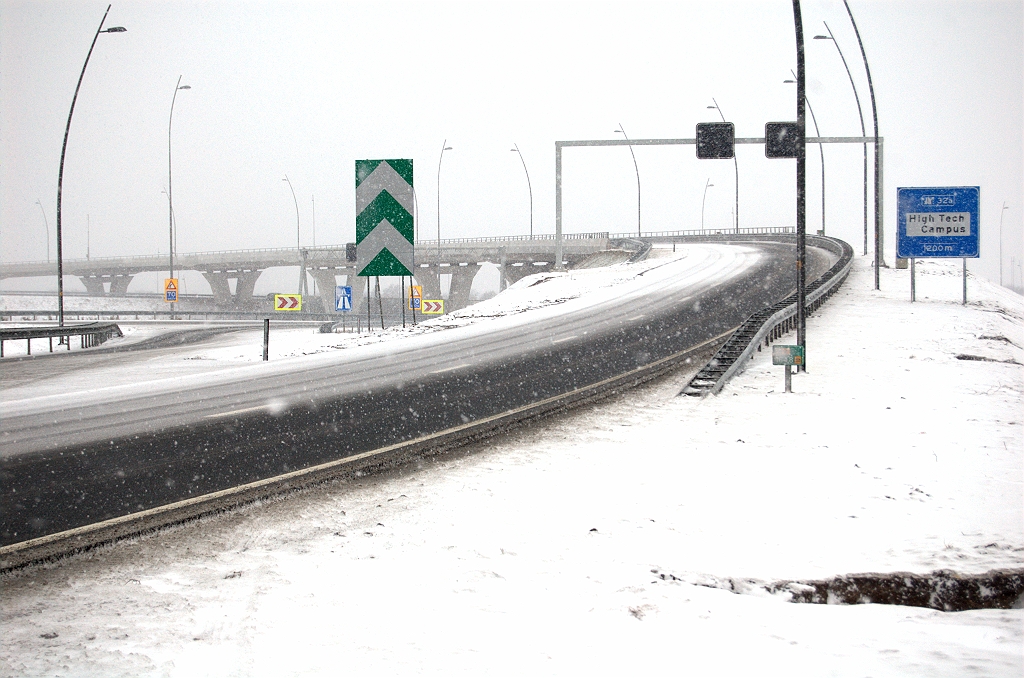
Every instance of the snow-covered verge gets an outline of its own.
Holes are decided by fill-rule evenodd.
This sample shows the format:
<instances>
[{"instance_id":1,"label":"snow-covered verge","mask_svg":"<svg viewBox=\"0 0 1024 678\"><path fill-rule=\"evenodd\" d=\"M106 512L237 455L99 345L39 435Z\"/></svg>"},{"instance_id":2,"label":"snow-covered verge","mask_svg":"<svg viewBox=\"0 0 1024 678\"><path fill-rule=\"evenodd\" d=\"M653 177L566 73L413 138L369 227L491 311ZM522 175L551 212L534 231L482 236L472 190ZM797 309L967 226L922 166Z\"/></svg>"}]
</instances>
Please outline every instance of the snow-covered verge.
<instances>
[{"instance_id":1,"label":"snow-covered verge","mask_svg":"<svg viewBox=\"0 0 1024 678\"><path fill-rule=\"evenodd\" d=\"M824 578L843 573L952 569L966 573L1024 565L1024 300L972 277L967 307L960 305L959 263L931 262L918 266L918 303L909 303L909 271L883 270L882 292L874 292L867 259L859 259L845 287L808 321L808 373L794 376L794 394L782 393L782 371L762 351L720 395L702 400L676 396L691 374L684 371L604 402L391 474L321 487L4 578L0 670L3 675L392 675L399 674L1020 676L1024 670L1024 609L954 612L883 605L798 605L751 587L745 596L714 587L722 581ZM307 331L312 351L327 346Z\"/></svg>"}]
</instances>

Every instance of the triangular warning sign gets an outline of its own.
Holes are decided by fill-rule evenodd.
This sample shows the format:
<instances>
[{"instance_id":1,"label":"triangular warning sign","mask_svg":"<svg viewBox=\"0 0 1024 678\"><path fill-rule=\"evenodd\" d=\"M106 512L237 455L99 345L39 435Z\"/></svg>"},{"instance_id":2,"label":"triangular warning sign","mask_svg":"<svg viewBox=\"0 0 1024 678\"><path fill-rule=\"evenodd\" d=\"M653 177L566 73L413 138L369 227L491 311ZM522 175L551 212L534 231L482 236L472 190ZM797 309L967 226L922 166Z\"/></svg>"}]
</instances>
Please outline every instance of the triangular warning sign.
<instances>
[{"instance_id":1,"label":"triangular warning sign","mask_svg":"<svg viewBox=\"0 0 1024 678\"><path fill-rule=\"evenodd\" d=\"M165 279L165 291L176 291L177 289L176 279Z\"/></svg>"}]
</instances>

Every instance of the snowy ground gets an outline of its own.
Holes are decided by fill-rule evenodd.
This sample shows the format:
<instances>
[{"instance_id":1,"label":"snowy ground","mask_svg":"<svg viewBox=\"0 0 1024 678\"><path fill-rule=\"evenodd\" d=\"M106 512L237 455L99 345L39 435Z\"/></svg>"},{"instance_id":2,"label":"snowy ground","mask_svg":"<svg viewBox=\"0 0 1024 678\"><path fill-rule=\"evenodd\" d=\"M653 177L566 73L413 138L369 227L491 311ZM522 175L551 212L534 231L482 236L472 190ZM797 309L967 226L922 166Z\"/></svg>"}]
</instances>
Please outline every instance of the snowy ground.
<instances>
[{"instance_id":1,"label":"snowy ground","mask_svg":"<svg viewBox=\"0 0 1024 678\"><path fill-rule=\"evenodd\" d=\"M882 270L882 292L874 292L867 259L859 259L848 283L808 324L809 372L794 377L794 394L782 394L782 372L764 351L716 398L675 397L689 374L681 372L623 395L445 457L381 476L328 485L3 579L0 673L4 675L367 675L422 674L1020 676L1024 671L1024 609L948 613L908 607L796 605L768 595L742 595L700 585L729 577L758 580L820 578L846 573L952 569L969 573L1024 564L1024 299L971 277L968 307L960 306L959 262L918 265L918 304L909 304L909 271ZM321 352L329 338L306 329L287 350ZM238 345L211 348L198 356L247 355Z\"/></svg>"}]
</instances>

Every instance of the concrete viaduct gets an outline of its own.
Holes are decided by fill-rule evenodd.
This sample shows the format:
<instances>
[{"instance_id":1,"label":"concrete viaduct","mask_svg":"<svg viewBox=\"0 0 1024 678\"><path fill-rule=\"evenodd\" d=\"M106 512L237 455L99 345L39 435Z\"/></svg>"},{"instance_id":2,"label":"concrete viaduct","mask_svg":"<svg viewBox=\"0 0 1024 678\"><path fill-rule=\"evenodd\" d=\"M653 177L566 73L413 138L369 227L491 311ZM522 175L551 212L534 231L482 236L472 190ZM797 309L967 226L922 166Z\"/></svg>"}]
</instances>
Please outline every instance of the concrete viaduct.
<instances>
[{"instance_id":1,"label":"concrete viaduct","mask_svg":"<svg viewBox=\"0 0 1024 678\"><path fill-rule=\"evenodd\" d=\"M199 271L209 283L218 309L240 311L255 310L260 300L252 294L263 270L275 267L302 267L315 279L321 290L333 290L340 275L353 287L353 302L357 309L364 298L365 286L356 276L355 263L347 260L345 245L295 249L259 249L180 254L175 257L175 269ZM423 287L424 299L441 298L438 273L452 275L447 306L451 311L468 305L473 280L484 263L496 264L501 271L503 287L527 275L554 268L557 242L554 235L536 235L442 240L417 242L415 280ZM64 260L63 275L79 277L90 296L124 296L133 277L139 273L168 270L168 257L162 255ZM595 253L614 248L618 241L605 232L562 235L562 265L574 266ZM0 279L56 276L56 262L0 263ZM333 312L333 297L325 294L322 298L325 312ZM232 279L236 281L234 295L229 284Z\"/></svg>"}]
</instances>

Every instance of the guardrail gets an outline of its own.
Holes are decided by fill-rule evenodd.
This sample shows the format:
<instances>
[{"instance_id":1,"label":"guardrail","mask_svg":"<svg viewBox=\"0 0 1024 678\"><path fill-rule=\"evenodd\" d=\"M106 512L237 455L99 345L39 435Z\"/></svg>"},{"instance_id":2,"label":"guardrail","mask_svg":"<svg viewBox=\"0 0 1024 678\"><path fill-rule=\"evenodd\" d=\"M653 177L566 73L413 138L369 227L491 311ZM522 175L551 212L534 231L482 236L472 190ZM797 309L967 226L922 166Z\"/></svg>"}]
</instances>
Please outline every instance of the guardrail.
<instances>
[{"instance_id":1,"label":"guardrail","mask_svg":"<svg viewBox=\"0 0 1024 678\"><path fill-rule=\"evenodd\" d=\"M755 350L760 352L762 340L766 348L773 341L794 329L797 312L797 295L794 293L776 304L750 316L732 335L709 362L680 393L690 396L717 395L732 376L742 370ZM851 268L854 254L852 247L844 241L821 236L806 236L808 245L828 250L839 256L839 260L822 276L807 286L805 310L808 315L816 310L833 294L838 290L847 277Z\"/></svg>"},{"instance_id":2,"label":"guardrail","mask_svg":"<svg viewBox=\"0 0 1024 678\"><path fill-rule=\"evenodd\" d=\"M755 228L729 229L692 229L669 231L634 233L622 233L606 235L613 239L631 238L636 239L675 237L698 237L731 236L735 238L740 236L761 235L795 234L795 230L791 227L753 227Z\"/></svg>"},{"instance_id":3,"label":"guardrail","mask_svg":"<svg viewBox=\"0 0 1024 678\"><path fill-rule=\"evenodd\" d=\"M49 345L49 352L53 353L53 338L59 338L58 346L67 345L67 350L71 351L71 344L70 337L76 336L80 337L80 345L83 349L101 344L113 336L122 337L123 333L116 323L91 323L87 325L78 325L58 327L8 328L0 329L0 358L4 357L4 341L26 340L27 344L27 355L31 355L31 339L48 339Z\"/></svg>"}]
</instances>

